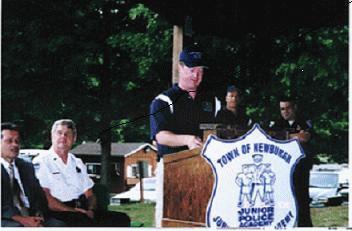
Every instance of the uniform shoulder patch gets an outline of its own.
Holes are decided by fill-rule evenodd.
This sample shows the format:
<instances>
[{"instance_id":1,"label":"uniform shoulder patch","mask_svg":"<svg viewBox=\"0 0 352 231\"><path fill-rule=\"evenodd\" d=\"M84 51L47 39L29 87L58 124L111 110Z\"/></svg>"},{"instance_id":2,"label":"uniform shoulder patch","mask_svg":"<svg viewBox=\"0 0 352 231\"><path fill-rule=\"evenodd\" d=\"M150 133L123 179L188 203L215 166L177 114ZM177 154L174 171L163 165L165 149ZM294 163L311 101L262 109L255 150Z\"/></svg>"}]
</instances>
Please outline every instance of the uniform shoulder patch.
<instances>
[{"instance_id":1,"label":"uniform shoulder patch","mask_svg":"<svg viewBox=\"0 0 352 231\"><path fill-rule=\"evenodd\" d=\"M33 164L35 170L39 169L40 165L40 164L41 163L37 162Z\"/></svg>"}]
</instances>

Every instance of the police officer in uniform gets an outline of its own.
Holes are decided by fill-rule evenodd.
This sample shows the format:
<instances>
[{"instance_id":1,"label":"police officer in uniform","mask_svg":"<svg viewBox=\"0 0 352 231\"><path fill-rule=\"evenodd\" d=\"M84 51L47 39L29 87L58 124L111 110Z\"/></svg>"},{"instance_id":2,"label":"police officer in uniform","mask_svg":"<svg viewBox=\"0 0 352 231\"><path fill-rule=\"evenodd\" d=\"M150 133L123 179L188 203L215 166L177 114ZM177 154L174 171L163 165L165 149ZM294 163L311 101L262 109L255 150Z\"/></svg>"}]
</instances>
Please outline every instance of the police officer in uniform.
<instances>
[{"instance_id":1,"label":"police officer in uniform","mask_svg":"<svg viewBox=\"0 0 352 231\"><path fill-rule=\"evenodd\" d=\"M158 164L157 173L157 191L156 218L156 227L161 227L163 188L163 167L162 156L168 154L178 152L182 150L198 148L202 146L202 135L199 127L200 123L209 123L214 122L215 113L214 109L215 101L212 99L208 99L204 91L198 91L203 78L204 66L204 60L202 52L196 47L185 48L180 54L178 67L179 73L179 82L167 90L157 96L152 102L150 108L150 113L151 139L156 141L158 149L158 155L160 160Z\"/></svg>"},{"instance_id":2,"label":"police officer in uniform","mask_svg":"<svg viewBox=\"0 0 352 231\"><path fill-rule=\"evenodd\" d=\"M75 125L72 120L65 119L54 122L51 132L52 145L47 154L40 155L32 160L36 169L36 174L39 180L41 186L44 190L52 216L63 221L70 227L126 227L130 225L130 219L126 214L114 212L96 210L96 198L92 189L94 185L93 181L88 176L86 167L83 163L81 159L75 157L70 151L72 146L76 140L77 134Z\"/></svg>"},{"instance_id":3,"label":"police officer in uniform","mask_svg":"<svg viewBox=\"0 0 352 231\"><path fill-rule=\"evenodd\" d=\"M280 105L281 118L276 121L270 125L271 129L276 130L286 130L289 134L289 138L297 138L302 146L304 150L306 157L300 160L295 169L294 176L294 185L296 198L298 205L298 227L312 227L312 223L309 204L309 173L311 168L313 164L312 157L312 153L310 153L308 144L311 138L312 130L312 126L310 122L304 119L297 114L297 106L295 102L292 98L287 98L285 97L280 100L279 107Z\"/></svg>"},{"instance_id":4,"label":"police officer in uniform","mask_svg":"<svg viewBox=\"0 0 352 231\"><path fill-rule=\"evenodd\" d=\"M241 99L240 90L233 85L227 86L227 92L225 97L226 105L217 113L216 118L216 122L221 124L217 127L219 131L217 135L221 138L227 139L228 138L237 138L240 134L233 134L228 130L233 129L238 130L242 132L246 132L252 123L251 119L245 114L245 110L239 106Z\"/></svg>"}]
</instances>

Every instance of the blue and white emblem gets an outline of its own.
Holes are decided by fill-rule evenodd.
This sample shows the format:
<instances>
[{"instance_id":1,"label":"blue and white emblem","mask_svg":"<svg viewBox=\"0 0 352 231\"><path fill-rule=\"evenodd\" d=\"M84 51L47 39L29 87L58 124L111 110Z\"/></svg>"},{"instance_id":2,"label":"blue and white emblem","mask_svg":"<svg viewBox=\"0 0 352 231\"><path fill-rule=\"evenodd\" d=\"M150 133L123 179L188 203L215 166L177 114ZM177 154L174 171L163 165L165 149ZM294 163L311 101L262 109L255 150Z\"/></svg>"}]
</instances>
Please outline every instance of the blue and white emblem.
<instances>
[{"instance_id":1,"label":"blue and white emblem","mask_svg":"<svg viewBox=\"0 0 352 231\"><path fill-rule=\"evenodd\" d=\"M297 210L296 201L294 196L293 183L292 179L295 166L304 155L303 151L297 139L285 140L277 140L273 139L262 130L258 124L255 124L252 129L243 136L234 140L223 140L213 136L208 137L202 151L202 155L208 162L212 168L215 179L212 194L208 203L206 215L206 223L208 227L219 228L246 228L250 227L263 228L273 228L277 229L295 227L297 218Z\"/></svg>"}]
</instances>

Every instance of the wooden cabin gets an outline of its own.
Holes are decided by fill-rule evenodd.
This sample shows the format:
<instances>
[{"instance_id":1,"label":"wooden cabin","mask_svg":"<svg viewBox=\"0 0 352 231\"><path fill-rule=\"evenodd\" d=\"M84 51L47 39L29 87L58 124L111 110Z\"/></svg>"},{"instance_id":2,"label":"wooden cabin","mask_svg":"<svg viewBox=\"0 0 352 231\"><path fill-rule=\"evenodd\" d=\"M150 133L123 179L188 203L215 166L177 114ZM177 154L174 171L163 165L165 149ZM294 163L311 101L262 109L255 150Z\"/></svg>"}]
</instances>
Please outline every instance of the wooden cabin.
<instances>
[{"instance_id":1,"label":"wooden cabin","mask_svg":"<svg viewBox=\"0 0 352 231\"><path fill-rule=\"evenodd\" d=\"M147 161L147 175L143 177L151 177L155 176L155 172L157 161L157 151L156 147L148 143L112 143L111 146L111 193L117 193L125 191L132 187L139 182L138 173L138 161ZM99 182L100 178L101 145L99 143L89 142L85 142L75 147L71 152L81 159L86 164L88 173L93 180L97 183Z\"/></svg>"}]
</instances>

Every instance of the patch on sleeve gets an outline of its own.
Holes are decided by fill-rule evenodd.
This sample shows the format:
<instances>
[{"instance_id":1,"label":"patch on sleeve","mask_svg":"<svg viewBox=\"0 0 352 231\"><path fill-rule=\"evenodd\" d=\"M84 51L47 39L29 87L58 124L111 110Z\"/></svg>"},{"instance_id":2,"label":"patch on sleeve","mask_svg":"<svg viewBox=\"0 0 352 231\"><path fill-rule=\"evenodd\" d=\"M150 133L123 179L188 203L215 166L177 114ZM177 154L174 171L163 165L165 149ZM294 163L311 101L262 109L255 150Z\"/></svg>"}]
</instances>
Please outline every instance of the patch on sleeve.
<instances>
[{"instance_id":1,"label":"patch on sleeve","mask_svg":"<svg viewBox=\"0 0 352 231\"><path fill-rule=\"evenodd\" d=\"M306 123L308 127L308 128L312 128L313 127L312 122L311 120L307 120Z\"/></svg>"},{"instance_id":2,"label":"patch on sleeve","mask_svg":"<svg viewBox=\"0 0 352 231\"><path fill-rule=\"evenodd\" d=\"M40 166L40 163L36 162L38 163L34 163L33 165L35 170L38 170Z\"/></svg>"}]
</instances>

